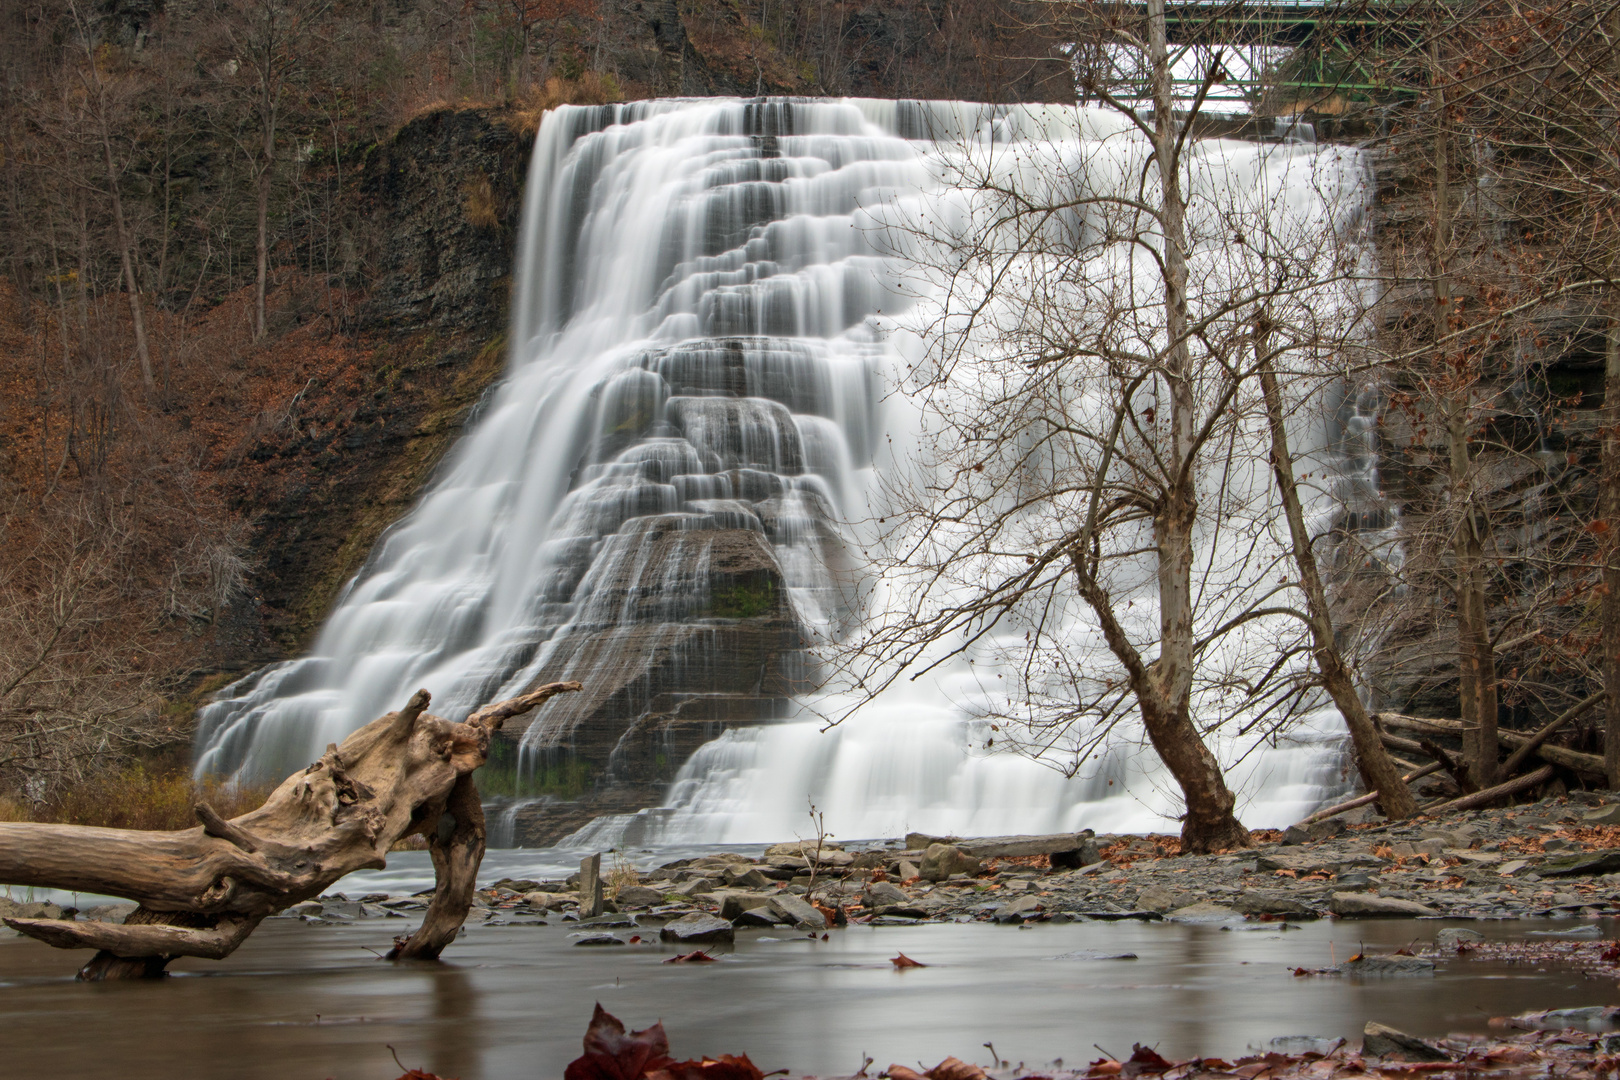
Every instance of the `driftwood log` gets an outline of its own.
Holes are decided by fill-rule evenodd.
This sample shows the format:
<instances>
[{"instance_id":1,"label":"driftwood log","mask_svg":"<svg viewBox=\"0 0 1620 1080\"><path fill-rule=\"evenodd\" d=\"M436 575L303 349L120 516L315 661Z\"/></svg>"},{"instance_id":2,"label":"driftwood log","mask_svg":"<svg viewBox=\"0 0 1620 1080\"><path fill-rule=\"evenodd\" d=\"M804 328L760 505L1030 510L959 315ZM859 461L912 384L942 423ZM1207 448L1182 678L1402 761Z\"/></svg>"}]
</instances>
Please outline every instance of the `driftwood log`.
<instances>
[{"instance_id":1,"label":"driftwood log","mask_svg":"<svg viewBox=\"0 0 1620 1080\"><path fill-rule=\"evenodd\" d=\"M472 903L486 830L472 773L486 762L492 737L506 719L529 711L558 693L582 689L579 683L551 683L519 697L484 706L459 724L427 713L430 696L420 689L402 710L384 715L333 746L315 763L284 781L258 809L228 821L203 802L195 807L200 826L172 833L33 823L0 823L0 883L122 896L140 905L123 924L16 918L4 919L11 928L60 948L92 948L99 951L78 973L85 980L155 977L177 957L223 958L235 950L265 917L320 894L339 878L359 869L383 868L395 842L412 835L426 835L436 875L436 888L420 928L396 940L390 958L435 958L456 935Z\"/></svg>"}]
</instances>

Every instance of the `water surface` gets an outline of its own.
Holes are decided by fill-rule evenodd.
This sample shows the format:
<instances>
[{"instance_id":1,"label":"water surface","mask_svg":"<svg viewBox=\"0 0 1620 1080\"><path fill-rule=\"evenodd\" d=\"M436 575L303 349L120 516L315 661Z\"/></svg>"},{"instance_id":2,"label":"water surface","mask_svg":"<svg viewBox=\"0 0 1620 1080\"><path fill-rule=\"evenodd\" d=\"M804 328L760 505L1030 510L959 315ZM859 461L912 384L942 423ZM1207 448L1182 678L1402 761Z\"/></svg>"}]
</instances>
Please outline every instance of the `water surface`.
<instances>
[{"instance_id":1,"label":"water surface","mask_svg":"<svg viewBox=\"0 0 1620 1080\"><path fill-rule=\"evenodd\" d=\"M392 1080L400 1074L388 1047L407 1065L466 1080L559 1077L574 1056L596 1000L638 1029L662 1018L678 1057L746 1051L762 1068L847 1076L870 1054L877 1063L933 1064L948 1054L988 1064L987 1041L1014 1063L1078 1062L1148 1043L1169 1056L1235 1054L1286 1035L1344 1036L1355 1041L1369 1019L1425 1035L1483 1028L1488 1017L1533 1009L1620 1003L1614 985L1573 972L1468 960L1447 961L1437 979L1294 978L1294 965L1322 966L1365 945L1377 950L1432 937L1445 921L1322 922L1284 932L1267 925L1224 931L1214 926L1124 923L1047 924L1024 930L980 924L848 928L823 941L752 932L713 965L666 965L668 946L575 947L569 925L470 927L440 965L389 965L374 957L412 920L381 919L333 927L272 919L224 962L180 961L164 982L85 985L70 980L79 955L13 936L0 939L0 1031L4 1032L3 1076L17 1080L116 1075L122 1080L203 1076L273 1080ZM1491 937L1511 937L1555 923L1470 923ZM900 951L931 966L900 972L887 962ZM1138 954L1135 960L1084 958L1121 951Z\"/></svg>"}]
</instances>

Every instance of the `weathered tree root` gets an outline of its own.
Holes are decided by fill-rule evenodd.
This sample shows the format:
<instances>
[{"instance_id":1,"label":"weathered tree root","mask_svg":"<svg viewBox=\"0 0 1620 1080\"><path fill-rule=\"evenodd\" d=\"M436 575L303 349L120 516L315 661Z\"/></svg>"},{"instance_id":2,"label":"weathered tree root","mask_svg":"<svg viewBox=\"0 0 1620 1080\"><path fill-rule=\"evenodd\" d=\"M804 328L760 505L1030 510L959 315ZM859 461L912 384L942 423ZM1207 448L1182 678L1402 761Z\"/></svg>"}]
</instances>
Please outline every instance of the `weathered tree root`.
<instances>
[{"instance_id":1,"label":"weathered tree root","mask_svg":"<svg viewBox=\"0 0 1620 1080\"><path fill-rule=\"evenodd\" d=\"M427 835L436 875L435 893L419 929L397 940L389 958L433 959L454 939L470 907L485 845L484 821L472 773L486 762L492 736L508 718L527 712L558 693L582 689L574 682L549 684L516 698L482 707L460 724L426 713L430 695L419 689L403 710L387 714L334 745L315 763L284 781L258 809L227 822L204 802L195 807L200 826L172 833L33 823L0 823L0 883L116 895L140 905L122 925L38 919L4 919L6 925L55 947L99 950L78 976L91 981L159 976L170 961L183 956L219 959L231 954L265 917L320 893L340 878L358 869L383 868L392 845L408 835Z\"/></svg>"}]
</instances>

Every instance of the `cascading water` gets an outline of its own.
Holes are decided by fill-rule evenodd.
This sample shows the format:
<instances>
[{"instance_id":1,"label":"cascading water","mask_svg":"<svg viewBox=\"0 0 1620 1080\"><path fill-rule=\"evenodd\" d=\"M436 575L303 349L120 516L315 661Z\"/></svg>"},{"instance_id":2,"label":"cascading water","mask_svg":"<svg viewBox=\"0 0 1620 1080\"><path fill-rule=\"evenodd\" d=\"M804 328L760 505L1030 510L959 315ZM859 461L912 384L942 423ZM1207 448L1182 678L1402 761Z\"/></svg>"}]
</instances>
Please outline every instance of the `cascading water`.
<instances>
[{"instance_id":1,"label":"cascading water","mask_svg":"<svg viewBox=\"0 0 1620 1080\"><path fill-rule=\"evenodd\" d=\"M675 100L555 110L542 124L527 185L508 378L417 508L388 532L304 658L257 671L201 713L198 771L282 775L423 686L450 717L544 678L580 678L588 691L523 732L516 782L532 790L575 755L595 756L595 784L631 775L634 738L662 739L679 759L674 723L686 709L701 736L658 809L601 819L580 841L765 840L804 832L811 801L840 837L895 835L908 829L964 833L1163 828L1176 803L1149 751L1121 741L1074 779L1021 756L984 753L976 676L962 667L880 698L844 725L822 733L806 642L842 634L861 603L860 533L840 524L871 514L879 470L903 468L911 413L887 394L904 360L902 256L890 233L892 208L948 195L939 147L953 141L1093 138L1099 121L1089 110L916 102ZM1264 747L1224 745L1249 825L1285 824L1344 786L1340 719L1326 709ZM1225 155L1312 154L1314 149L1222 144Z\"/></svg>"}]
</instances>

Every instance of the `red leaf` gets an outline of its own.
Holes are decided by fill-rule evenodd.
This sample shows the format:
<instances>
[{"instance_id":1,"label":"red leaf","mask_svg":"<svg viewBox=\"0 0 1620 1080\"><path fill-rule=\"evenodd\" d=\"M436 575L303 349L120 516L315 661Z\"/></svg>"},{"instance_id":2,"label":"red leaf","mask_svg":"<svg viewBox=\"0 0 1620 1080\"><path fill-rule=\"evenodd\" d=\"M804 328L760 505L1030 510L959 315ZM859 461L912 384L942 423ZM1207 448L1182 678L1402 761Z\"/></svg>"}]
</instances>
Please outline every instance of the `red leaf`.
<instances>
[{"instance_id":1,"label":"red leaf","mask_svg":"<svg viewBox=\"0 0 1620 1080\"><path fill-rule=\"evenodd\" d=\"M1160 1055L1151 1048L1135 1043L1132 1056L1122 1067L1122 1074L1127 1077L1134 1077L1144 1074L1157 1074L1165 1072L1173 1068L1174 1064Z\"/></svg>"},{"instance_id":2,"label":"red leaf","mask_svg":"<svg viewBox=\"0 0 1620 1080\"><path fill-rule=\"evenodd\" d=\"M565 1071L565 1080L639 1080L645 1073L672 1064L667 1038L660 1022L645 1030L627 1034L624 1025L597 1003L591 1022L583 1041L584 1055L569 1064Z\"/></svg>"},{"instance_id":3,"label":"red leaf","mask_svg":"<svg viewBox=\"0 0 1620 1080\"><path fill-rule=\"evenodd\" d=\"M397 1080L444 1080L435 1074L419 1069L410 1069Z\"/></svg>"},{"instance_id":4,"label":"red leaf","mask_svg":"<svg viewBox=\"0 0 1620 1080\"><path fill-rule=\"evenodd\" d=\"M700 949L687 954L681 954L665 959L662 963L698 963L713 962L717 959Z\"/></svg>"},{"instance_id":5,"label":"red leaf","mask_svg":"<svg viewBox=\"0 0 1620 1080\"><path fill-rule=\"evenodd\" d=\"M889 961L898 969L921 968L929 965L913 960L902 953L901 953Z\"/></svg>"}]
</instances>

